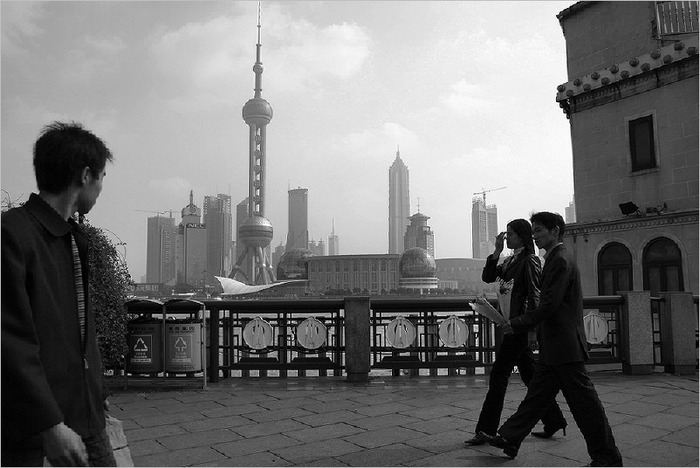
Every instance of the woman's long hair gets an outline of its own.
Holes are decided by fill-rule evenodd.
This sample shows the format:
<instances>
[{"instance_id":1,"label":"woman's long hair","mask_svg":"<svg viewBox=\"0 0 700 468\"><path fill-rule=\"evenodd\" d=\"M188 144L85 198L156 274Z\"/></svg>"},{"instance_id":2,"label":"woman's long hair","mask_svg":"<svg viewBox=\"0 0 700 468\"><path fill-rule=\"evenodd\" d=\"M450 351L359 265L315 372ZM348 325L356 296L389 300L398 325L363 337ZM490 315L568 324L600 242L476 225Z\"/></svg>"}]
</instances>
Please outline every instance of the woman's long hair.
<instances>
[{"instance_id":1,"label":"woman's long hair","mask_svg":"<svg viewBox=\"0 0 700 468\"><path fill-rule=\"evenodd\" d=\"M511 228L521 240L523 244L524 248L524 252L527 254L535 254L534 246L534 242L532 236L531 224L527 220L523 219L515 219L508 223Z\"/></svg>"}]
</instances>

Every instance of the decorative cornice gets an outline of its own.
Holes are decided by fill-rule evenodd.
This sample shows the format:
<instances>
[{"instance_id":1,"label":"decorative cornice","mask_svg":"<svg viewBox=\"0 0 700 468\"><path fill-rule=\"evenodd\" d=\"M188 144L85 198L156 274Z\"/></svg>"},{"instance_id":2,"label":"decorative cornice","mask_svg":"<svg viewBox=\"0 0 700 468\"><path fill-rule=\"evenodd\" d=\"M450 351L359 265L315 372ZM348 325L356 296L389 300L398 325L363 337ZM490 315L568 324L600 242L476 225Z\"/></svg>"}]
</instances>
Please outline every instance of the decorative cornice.
<instances>
[{"instance_id":1,"label":"decorative cornice","mask_svg":"<svg viewBox=\"0 0 700 468\"><path fill-rule=\"evenodd\" d=\"M566 226L565 237L575 237L581 235L585 237L589 235L606 232L638 230L670 225L698 225L699 215L698 209L693 211L687 211L657 215L652 215L641 217L612 220L599 221L584 223L574 223Z\"/></svg>"},{"instance_id":2,"label":"decorative cornice","mask_svg":"<svg viewBox=\"0 0 700 468\"><path fill-rule=\"evenodd\" d=\"M674 43L651 52L611 66L565 83L558 86L556 101L560 102L568 99L612 84L621 82L635 76L681 61L698 54L698 35Z\"/></svg>"}]
</instances>

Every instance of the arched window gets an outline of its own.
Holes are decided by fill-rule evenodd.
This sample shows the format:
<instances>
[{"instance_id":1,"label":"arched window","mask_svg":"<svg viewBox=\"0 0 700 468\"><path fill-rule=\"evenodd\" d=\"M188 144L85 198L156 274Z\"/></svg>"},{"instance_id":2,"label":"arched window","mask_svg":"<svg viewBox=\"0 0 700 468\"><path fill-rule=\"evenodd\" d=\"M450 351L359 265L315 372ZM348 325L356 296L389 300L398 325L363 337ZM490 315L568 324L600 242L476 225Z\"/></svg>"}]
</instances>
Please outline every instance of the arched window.
<instances>
[{"instance_id":1,"label":"arched window","mask_svg":"<svg viewBox=\"0 0 700 468\"><path fill-rule=\"evenodd\" d=\"M628 249L621 243L614 242L606 245L600 252L598 258L598 263L599 295L610 295L619 294L620 291L629 291L633 289L632 268L632 258Z\"/></svg>"},{"instance_id":2,"label":"arched window","mask_svg":"<svg viewBox=\"0 0 700 468\"><path fill-rule=\"evenodd\" d=\"M682 258L680 250L674 242L666 238L657 238L649 243L644 251L643 262L643 268L644 290L649 290L652 296L656 296L659 292L670 291L683 291L682 264Z\"/></svg>"}]
</instances>

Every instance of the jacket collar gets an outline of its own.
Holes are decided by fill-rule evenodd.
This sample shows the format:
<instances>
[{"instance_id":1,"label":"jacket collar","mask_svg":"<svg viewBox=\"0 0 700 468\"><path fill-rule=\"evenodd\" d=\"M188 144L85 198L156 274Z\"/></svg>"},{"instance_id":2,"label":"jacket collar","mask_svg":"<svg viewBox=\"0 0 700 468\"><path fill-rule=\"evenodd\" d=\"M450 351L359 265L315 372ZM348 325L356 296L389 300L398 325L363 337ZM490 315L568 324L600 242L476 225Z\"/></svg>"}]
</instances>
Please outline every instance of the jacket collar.
<instances>
[{"instance_id":1,"label":"jacket collar","mask_svg":"<svg viewBox=\"0 0 700 468\"><path fill-rule=\"evenodd\" d=\"M52 234L57 237L62 237L72 231L77 227L77 223L71 219L67 221L60 216L52 207L36 194L33 192L27 202L23 205L28 212L33 216Z\"/></svg>"}]
</instances>

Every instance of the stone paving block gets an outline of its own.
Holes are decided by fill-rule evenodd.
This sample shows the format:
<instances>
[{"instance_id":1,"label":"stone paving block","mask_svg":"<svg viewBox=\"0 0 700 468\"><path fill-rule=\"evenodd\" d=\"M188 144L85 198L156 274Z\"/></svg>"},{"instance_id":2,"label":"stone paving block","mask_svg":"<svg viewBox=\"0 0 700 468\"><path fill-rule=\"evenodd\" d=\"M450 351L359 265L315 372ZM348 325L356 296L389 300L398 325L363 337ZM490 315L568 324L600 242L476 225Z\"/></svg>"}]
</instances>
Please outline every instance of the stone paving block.
<instances>
[{"instance_id":1,"label":"stone paving block","mask_svg":"<svg viewBox=\"0 0 700 468\"><path fill-rule=\"evenodd\" d=\"M666 441L670 441L674 443L686 445L698 448L699 435L698 426L697 422L694 426L688 427L674 432L666 436L660 438L660 440Z\"/></svg>"},{"instance_id":2,"label":"stone paving block","mask_svg":"<svg viewBox=\"0 0 700 468\"><path fill-rule=\"evenodd\" d=\"M445 453L438 454L411 461L405 463L405 466L410 466L425 467L429 466L446 467L493 467L520 466L514 461L510 461L504 456L492 456L488 454L480 452L464 450L460 451L456 450Z\"/></svg>"},{"instance_id":3,"label":"stone paving block","mask_svg":"<svg viewBox=\"0 0 700 468\"><path fill-rule=\"evenodd\" d=\"M334 391L328 392L315 397L320 401L326 402L338 400L345 400L366 395L363 392L351 390L346 390L344 391Z\"/></svg>"},{"instance_id":4,"label":"stone paving block","mask_svg":"<svg viewBox=\"0 0 700 468\"><path fill-rule=\"evenodd\" d=\"M621 443L638 444L666 436L671 431L662 429L634 424L634 420L633 422L623 424L616 426L613 434L615 438L615 440Z\"/></svg>"},{"instance_id":5,"label":"stone paving block","mask_svg":"<svg viewBox=\"0 0 700 468\"><path fill-rule=\"evenodd\" d=\"M352 398L348 399L361 405L366 406L385 404L389 404L394 403L400 401L400 398L393 392L386 393L367 395Z\"/></svg>"},{"instance_id":6,"label":"stone paving block","mask_svg":"<svg viewBox=\"0 0 700 468\"><path fill-rule=\"evenodd\" d=\"M429 435L405 441L404 444L429 452L437 454L458 450L463 448L467 448L464 443L465 440L472 437L474 433L470 433L460 430L451 430L437 434ZM490 446L484 445L485 446L469 447L468 450L478 450L487 453L493 450Z\"/></svg>"},{"instance_id":7,"label":"stone paving block","mask_svg":"<svg viewBox=\"0 0 700 468\"><path fill-rule=\"evenodd\" d=\"M677 406L693 402L698 403L698 394L687 394L683 395L676 393L664 393L645 397L640 400L640 402L660 404L667 406Z\"/></svg>"},{"instance_id":8,"label":"stone paving block","mask_svg":"<svg viewBox=\"0 0 700 468\"><path fill-rule=\"evenodd\" d=\"M644 403L637 401L631 401L624 403L610 406L610 411L611 411L638 416L647 416L668 409L668 406L650 403Z\"/></svg>"},{"instance_id":9,"label":"stone paving block","mask_svg":"<svg viewBox=\"0 0 700 468\"><path fill-rule=\"evenodd\" d=\"M221 406L217 408L214 408L201 411L202 414L211 418L229 416L238 415L242 415L259 412L263 409L262 408L253 403L237 405L236 404L226 405L222 405L219 403Z\"/></svg>"},{"instance_id":10,"label":"stone paving block","mask_svg":"<svg viewBox=\"0 0 700 468\"><path fill-rule=\"evenodd\" d=\"M432 406L411 410L401 412L401 414L414 418L418 418L426 420L452 415L461 412L459 408L452 406L443 404L443 405Z\"/></svg>"},{"instance_id":11,"label":"stone paving block","mask_svg":"<svg viewBox=\"0 0 700 468\"><path fill-rule=\"evenodd\" d=\"M432 454L413 447L402 444L394 444L387 446L381 447L341 456L337 457L340 461L346 463L351 466L377 467L394 466L398 466L410 461L431 456Z\"/></svg>"},{"instance_id":12,"label":"stone paving block","mask_svg":"<svg viewBox=\"0 0 700 468\"><path fill-rule=\"evenodd\" d=\"M460 418L449 416L422 421L419 421L402 425L403 427L429 434L437 434L455 429L466 429L465 421Z\"/></svg>"},{"instance_id":13,"label":"stone paving block","mask_svg":"<svg viewBox=\"0 0 700 468\"><path fill-rule=\"evenodd\" d=\"M206 418L203 414L191 411L189 412L181 412L167 413L158 415L134 418L133 421L140 426L144 428L174 424L183 422L193 421Z\"/></svg>"},{"instance_id":14,"label":"stone paving block","mask_svg":"<svg viewBox=\"0 0 700 468\"><path fill-rule=\"evenodd\" d=\"M413 418L404 415L391 413L384 415L366 418L352 420L348 424L367 430L371 430L389 427L402 426L407 426L417 421Z\"/></svg>"},{"instance_id":15,"label":"stone paving block","mask_svg":"<svg viewBox=\"0 0 700 468\"><path fill-rule=\"evenodd\" d=\"M254 392L256 393L246 393L233 395L229 395L227 398L223 398L216 401L223 406L239 406L249 404L255 404L270 401L274 401L278 400L278 399L265 394Z\"/></svg>"},{"instance_id":16,"label":"stone paving block","mask_svg":"<svg viewBox=\"0 0 700 468\"><path fill-rule=\"evenodd\" d=\"M305 466L314 467L337 467L354 466L344 463L336 458L321 458L323 459L315 460L312 462L306 463Z\"/></svg>"},{"instance_id":17,"label":"stone paving block","mask_svg":"<svg viewBox=\"0 0 700 468\"><path fill-rule=\"evenodd\" d=\"M415 407L399 402L389 402L391 403L377 404L373 405L354 409L355 412L363 415L372 417L409 410Z\"/></svg>"},{"instance_id":18,"label":"stone paving block","mask_svg":"<svg viewBox=\"0 0 700 468\"><path fill-rule=\"evenodd\" d=\"M320 414L314 414L307 411L308 415L293 418L296 420L304 424L316 427L335 423L352 421L358 419L364 418L364 416L348 410L342 410L333 412Z\"/></svg>"},{"instance_id":19,"label":"stone paving block","mask_svg":"<svg viewBox=\"0 0 700 468\"><path fill-rule=\"evenodd\" d=\"M268 410L251 413L246 413L245 417L257 422L263 422L276 421L293 418L301 420L303 417L311 415L318 416L323 416L321 415L316 415L313 413L300 408L292 407L272 411Z\"/></svg>"},{"instance_id":20,"label":"stone paving block","mask_svg":"<svg viewBox=\"0 0 700 468\"><path fill-rule=\"evenodd\" d=\"M635 402L639 400L644 397L642 395L626 392L617 391L619 392L613 392L602 394L599 393L599 398L604 405L604 406L613 405L630 402Z\"/></svg>"},{"instance_id":21,"label":"stone paving block","mask_svg":"<svg viewBox=\"0 0 700 468\"><path fill-rule=\"evenodd\" d=\"M567 436L556 440L542 440L531 437L526 438L521 447L519 455L527 453L534 457L539 453L546 453L563 459L574 460L580 465L582 463L590 463L591 461L584 438L580 434L574 435L567 432ZM616 441L619 446L619 442L616 436Z\"/></svg>"},{"instance_id":22,"label":"stone paving block","mask_svg":"<svg viewBox=\"0 0 700 468\"><path fill-rule=\"evenodd\" d=\"M345 437L344 440L366 448L374 448L395 443L408 441L409 440L426 436L420 432L399 427L390 427L376 430L367 431L360 434Z\"/></svg>"},{"instance_id":23,"label":"stone paving block","mask_svg":"<svg viewBox=\"0 0 700 468\"><path fill-rule=\"evenodd\" d=\"M293 466L289 462L269 452L261 452L237 457L225 458L215 462L198 465L192 465L195 466L201 466L244 467Z\"/></svg>"},{"instance_id":24,"label":"stone paving block","mask_svg":"<svg viewBox=\"0 0 700 468\"><path fill-rule=\"evenodd\" d=\"M361 409L362 405L351 400L335 400L337 401L325 402L319 402L317 401L313 403L298 405L304 409L316 413L325 413L343 410L347 409L352 410Z\"/></svg>"},{"instance_id":25,"label":"stone paving block","mask_svg":"<svg viewBox=\"0 0 700 468\"><path fill-rule=\"evenodd\" d=\"M130 451L132 458L138 456L161 453L169 450L155 440L149 439L148 440L132 441L128 441Z\"/></svg>"},{"instance_id":26,"label":"stone paving block","mask_svg":"<svg viewBox=\"0 0 700 468\"><path fill-rule=\"evenodd\" d=\"M651 463L655 466L698 466L698 451L696 447L671 443L660 440L657 440L634 446L632 450L626 452L626 457L633 463L637 460L643 461L647 463Z\"/></svg>"},{"instance_id":27,"label":"stone paving block","mask_svg":"<svg viewBox=\"0 0 700 468\"><path fill-rule=\"evenodd\" d=\"M634 424L648 426L671 431L676 431L680 429L698 424L698 416L691 417L678 415L662 412L664 413L658 413L648 416L634 419Z\"/></svg>"},{"instance_id":28,"label":"stone paving block","mask_svg":"<svg viewBox=\"0 0 700 468\"><path fill-rule=\"evenodd\" d=\"M132 457L135 466L157 466L161 467L176 466L188 466L196 463L200 464L226 458L222 454L209 447L198 447L188 449L172 451L142 456Z\"/></svg>"},{"instance_id":29,"label":"stone paving block","mask_svg":"<svg viewBox=\"0 0 700 468\"><path fill-rule=\"evenodd\" d=\"M664 411L667 413L676 414L684 416L689 415L698 414L698 410L699 406L697 401L685 404L683 404L678 406L672 407Z\"/></svg>"},{"instance_id":30,"label":"stone paving block","mask_svg":"<svg viewBox=\"0 0 700 468\"><path fill-rule=\"evenodd\" d=\"M160 437L157 439L159 443L169 449L174 450L195 447L211 446L223 442L229 442L242 439L240 435L225 429L214 429L216 430L203 431L165 437Z\"/></svg>"},{"instance_id":31,"label":"stone paving block","mask_svg":"<svg viewBox=\"0 0 700 468\"><path fill-rule=\"evenodd\" d=\"M319 401L312 398L304 397L297 398L292 398L272 400L258 403L256 404L262 408L274 411L277 410L288 408L291 406L300 407L304 407L305 404L319 404Z\"/></svg>"},{"instance_id":32,"label":"stone paving block","mask_svg":"<svg viewBox=\"0 0 700 468\"><path fill-rule=\"evenodd\" d=\"M621 413L616 412L606 408L606 416L610 425L614 428L616 426L636 419L638 417L629 414ZM567 427L567 433L575 424L573 417L567 416L565 415L567 421L569 425Z\"/></svg>"},{"instance_id":33,"label":"stone paving block","mask_svg":"<svg viewBox=\"0 0 700 468\"><path fill-rule=\"evenodd\" d=\"M284 448L274 449L270 451L297 466L305 466L317 460L326 459L330 457L338 457L350 453L363 451L361 447L341 439L333 439L331 440L299 445Z\"/></svg>"},{"instance_id":34,"label":"stone paving block","mask_svg":"<svg viewBox=\"0 0 700 468\"><path fill-rule=\"evenodd\" d=\"M343 423L338 423L318 427L291 431L283 434L287 436L303 442L312 442L336 438L342 438L346 436L356 434L363 431L362 429Z\"/></svg>"},{"instance_id":35,"label":"stone paving block","mask_svg":"<svg viewBox=\"0 0 700 468\"><path fill-rule=\"evenodd\" d=\"M245 425L249 425L252 422L248 419L237 415L235 416L231 416L215 418L205 418L200 420L180 423L179 425L189 432L197 432L216 429L223 429L232 428Z\"/></svg>"},{"instance_id":36,"label":"stone paving block","mask_svg":"<svg viewBox=\"0 0 700 468\"><path fill-rule=\"evenodd\" d=\"M276 399L290 399L307 398L311 398L318 395L322 395L325 393L323 390L313 389L308 389L288 387L286 389L277 391L266 391L265 394Z\"/></svg>"},{"instance_id":37,"label":"stone paving block","mask_svg":"<svg viewBox=\"0 0 700 468\"><path fill-rule=\"evenodd\" d=\"M133 421L128 419L124 420L119 419L122 423L122 428L124 431L141 428L141 426L140 426ZM117 420L116 416L112 415L110 411L110 416L115 417Z\"/></svg>"},{"instance_id":38,"label":"stone paving block","mask_svg":"<svg viewBox=\"0 0 700 468\"><path fill-rule=\"evenodd\" d=\"M151 427L125 431L125 436L129 442L150 439L157 439L157 438L171 435L180 434L186 432L183 428L175 424L170 425Z\"/></svg>"},{"instance_id":39,"label":"stone paving block","mask_svg":"<svg viewBox=\"0 0 700 468\"><path fill-rule=\"evenodd\" d=\"M143 406L135 407L130 407L126 408L115 405L111 405L109 413L114 417L121 420L131 419L139 417L145 417L157 415L162 414L162 412L159 408L147 407Z\"/></svg>"},{"instance_id":40,"label":"stone paving block","mask_svg":"<svg viewBox=\"0 0 700 468\"><path fill-rule=\"evenodd\" d=\"M259 437L265 435L278 434L291 431L307 429L311 426L289 419L284 420L253 424L249 424L232 428L232 430L246 438Z\"/></svg>"},{"instance_id":41,"label":"stone paving block","mask_svg":"<svg viewBox=\"0 0 700 468\"><path fill-rule=\"evenodd\" d=\"M271 451L275 452L275 449L298 445L298 441L280 434L272 434L272 435L239 440L220 444L216 444L211 447L229 457L233 457L250 454L258 452Z\"/></svg>"},{"instance_id":42,"label":"stone paving block","mask_svg":"<svg viewBox=\"0 0 700 468\"><path fill-rule=\"evenodd\" d=\"M209 401L217 401L230 398L231 394L221 391L210 389L206 389L188 392L183 392L176 397L176 399L182 402Z\"/></svg>"}]
</instances>

